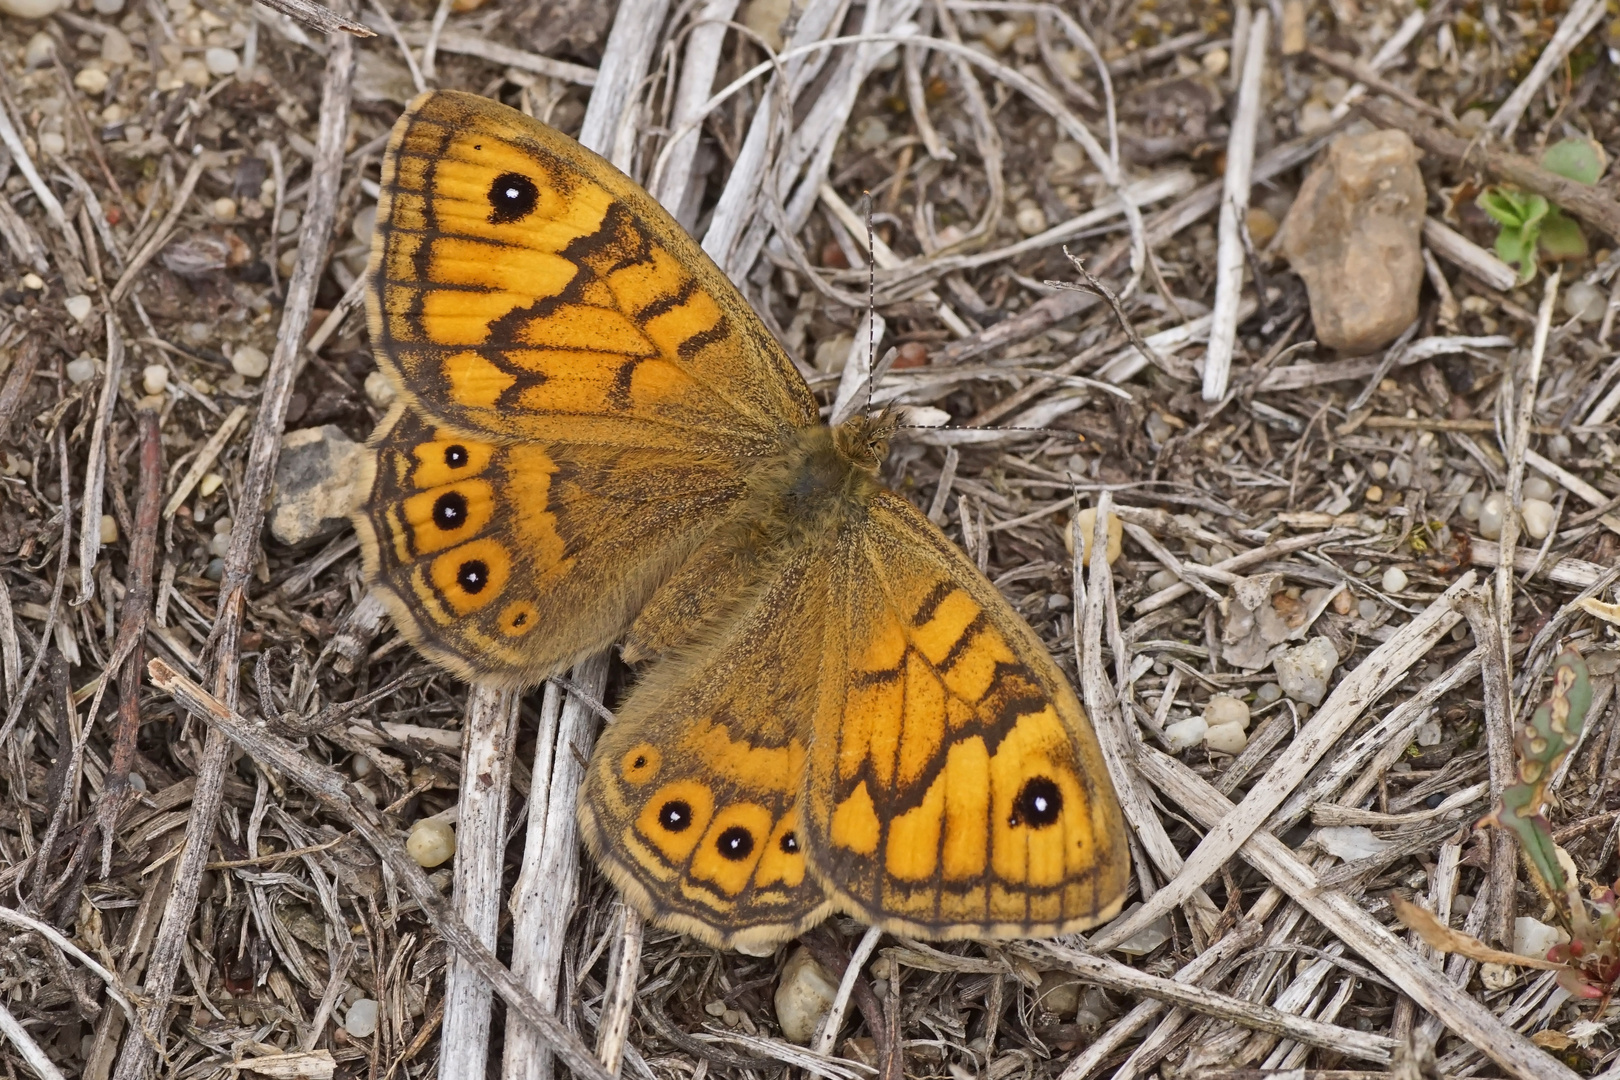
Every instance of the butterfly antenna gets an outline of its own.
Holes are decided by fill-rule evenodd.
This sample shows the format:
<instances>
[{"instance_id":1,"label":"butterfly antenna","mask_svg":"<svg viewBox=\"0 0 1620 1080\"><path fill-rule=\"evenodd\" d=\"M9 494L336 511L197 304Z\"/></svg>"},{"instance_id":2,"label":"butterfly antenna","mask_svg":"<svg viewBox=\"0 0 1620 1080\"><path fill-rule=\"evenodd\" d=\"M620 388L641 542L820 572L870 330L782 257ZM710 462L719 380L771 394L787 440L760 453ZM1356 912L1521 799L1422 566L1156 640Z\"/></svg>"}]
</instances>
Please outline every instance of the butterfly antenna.
<instances>
[{"instance_id":1,"label":"butterfly antenna","mask_svg":"<svg viewBox=\"0 0 1620 1080\"><path fill-rule=\"evenodd\" d=\"M863 191L868 261L868 310L867 314L868 336L868 397L865 409L870 416L875 398L875 371L877 360L875 351L876 337L875 312L875 247L873 213L873 199L870 191Z\"/></svg>"}]
</instances>

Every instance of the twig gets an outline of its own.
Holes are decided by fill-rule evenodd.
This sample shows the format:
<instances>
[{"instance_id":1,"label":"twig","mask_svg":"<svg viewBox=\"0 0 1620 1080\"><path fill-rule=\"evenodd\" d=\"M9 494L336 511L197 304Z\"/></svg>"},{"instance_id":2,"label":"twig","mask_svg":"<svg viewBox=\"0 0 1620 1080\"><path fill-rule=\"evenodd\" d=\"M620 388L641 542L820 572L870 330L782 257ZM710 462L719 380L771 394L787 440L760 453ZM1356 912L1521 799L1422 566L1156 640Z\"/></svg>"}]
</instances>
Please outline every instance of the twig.
<instances>
[{"instance_id":1,"label":"twig","mask_svg":"<svg viewBox=\"0 0 1620 1080\"><path fill-rule=\"evenodd\" d=\"M1216 282L1210 337L1203 375L1202 398L1207 402L1220 401L1227 393L1237 328L1237 314L1242 292L1245 255L1240 232L1241 221L1247 211L1261 103L1261 91L1269 33L1270 11L1263 7L1256 13L1249 34L1238 94L1237 108L1228 140L1222 198L1220 203L1215 274Z\"/></svg>"},{"instance_id":2,"label":"twig","mask_svg":"<svg viewBox=\"0 0 1620 1080\"><path fill-rule=\"evenodd\" d=\"M1084 287L1072 283L1050 280L1044 283L1053 288L1088 291L1102 298L1108 303L1123 331L1136 349L1146 361L1169 374L1174 374L1167 369L1165 360L1143 339L1125 312L1117 296L1097 279L1084 265L1083 260L1071 253L1066 245L1061 249L1085 283Z\"/></svg>"},{"instance_id":3,"label":"twig","mask_svg":"<svg viewBox=\"0 0 1620 1080\"><path fill-rule=\"evenodd\" d=\"M11 365L0 388L0 441L8 438L11 421L30 384L43 351L41 342L43 335L37 332L29 332L14 350Z\"/></svg>"},{"instance_id":4,"label":"twig","mask_svg":"<svg viewBox=\"0 0 1620 1080\"><path fill-rule=\"evenodd\" d=\"M262 4L322 33L340 32L362 38L370 38L378 35L370 28L312 0L257 0Z\"/></svg>"},{"instance_id":5,"label":"twig","mask_svg":"<svg viewBox=\"0 0 1620 1080\"><path fill-rule=\"evenodd\" d=\"M1434 217L1425 217L1423 224L1423 239L1432 251L1499 292L1509 292L1518 286L1518 278L1515 270L1493 254L1480 247Z\"/></svg>"},{"instance_id":6,"label":"twig","mask_svg":"<svg viewBox=\"0 0 1620 1080\"><path fill-rule=\"evenodd\" d=\"M645 924L641 914L630 905L621 901L619 905L620 916L608 966L608 987L598 1024L597 1055L609 1073L619 1075L625 1054L628 1032L639 981L641 953Z\"/></svg>"},{"instance_id":7,"label":"twig","mask_svg":"<svg viewBox=\"0 0 1620 1080\"><path fill-rule=\"evenodd\" d=\"M1438 130L1413 118L1385 102L1368 99L1358 106L1360 111L1381 127L1404 129L1421 148L1451 161L1479 166L1494 177L1517 185L1548 200L1615 238L1620 240L1620 205L1598 188L1567 179L1541 167L1528 158L1500 150Z\"/></svg>"},{"instance_id":8,"label":"twig","mask_svg":"<svg viewBox=\"0 0 1620 1080\"><path fill-rule=\"evenodd\" d=\"M79 594L74 602L75 606L84 604L92 597L95 588L94 573L101 546L100 524L103 510L106 472L107 442L119 389L125 350L124 339L115 314L109 309L104 318L107 348L103 385L91 431L91 441L87 457L85 487L80 516L79 570Z\"/></svg>"},{"instance_id":9,"label":"twig","mask_svg":"<svg viewBox=\"0 0 1620 1080\"><path fill-rule=\"evenodd\" d=\"M1393 99L1453 129L1457 127L1457 120L1449 111L1430 104L1396 84L1387 80L1355 59L1314 45L1307 45L1307 53L1320 63L1363 84L1368 88Z\"/></svg>"},{"instance_id":10,"label":"twig","mask_svg":"<svg viewBox=\"0 0 1620 1080\"><path fill-rule=\"evenodd\" d=\"M678 130L699 111L710 95L719 63L728 22L735 13L739 0L706 0L692 16L695 25L687 38L678 87L675 94L669 123L672 130ZM688 189L695 179L692 168L700 142L699 133L694 129L671 140L666 156L666 167L651 192L672 216L679 216L687 200Z\"/></svg>"},{"instance_id":11,"label":"twig","mask_svg":"<svg viewBox=\"0 0 1620 1080\"><path fill-rule=\"evenodd\" d=\"M225 418L196 455L163 509L162 515L165 519L172 518L216 460L249 410L246 405L238 405Z\"/></svg>"},{"instance_id":12,"label":"twig","mask_svg":"<svg viewBox=\"0 0 1620 1080\"><path fill-rule=\"evenodd\" d=\"M118 649L129 649L119 676L119 707L110 765L105 776L97 816L102 842L102 878L109 876L113 841L118 818L125 805L141 720L139 690L144 659L141 643L152 608L152 587L163 480L163 460L159 409L149 407L139 409L139 481L133 533L129 538L129 554L125 575L126 592L121 605Z\"/></svg>"},{"instance_id":13,"label":"twig","mask_svg":"<svg viewBox=\"0 0 1620 1080\"><path fill-rule=\"evenodd\" d=\"M1533 68L1492 116L1487 126L1492 133L1503 140L1510 140L1518 124L1537 93L1562 65L1569 54L1601 21L1606 11L1605 0L1576 0L1562 19L1558 28L1542 52Z\"/></svg>"},{"instance_id":14,"label":"twig","mask_svg":"<svg viewBox=\"0 0 1620 1080\"><path fill-rule=\"evenodd\" d=\"M582 1042L528 992L465 925L405 849L387 820L366 802L349 797L344 780L335 771L311 762L289 743L245 718L158 658L147 664L153 686L171 695L178 704L243 749L258 762L275 769L319 799L332 812L342 817L372 846L431 921L435 931L458 956L468 960L493 986L512 1011L538 1032L567 1067L588 1080L613 1080Z\"/></svg>"},{"instance_id":15,"label":"twig","mask_svg":"<svg viewBox=\"0 0 1620 1080\"><path fill-rule=\"evenodd\" d=\"M839 986L828 1012L822 1019L813 1042L813 1051L819 1055L826 1056L832 1053L852 994L858 980L882 934L882 930L874 926L866 930L845 967Z\"/></svg>"},{"instance_id":16,"label":"twig","mask_svg":"<svg viewBox=\"0 0 1620 1080\"><path fill-rule=\"evenodd\" d=\"M626 137L632 130L636 98L656 47L669 0L621 0L597 72L597 79L577 138L580 143L602 155L622 170L630 170L634 141Z\"/></svg>"},{"instance_id":17,"label":"twig","mask_svg":"<svg viewBox=\"0 0 1620 1080\"><path fill-rule=\"evenodd\" d=\"M1114 687L1109 683L1101 660L1105 609L1114 607L1111 572L1106 555L1109 518L1113 511L1111 492L1103 491L1097 498L1093 538L1079 536L1078 504L1071 524L1073 547L1071 571L1075 601L1084 601L1083 613L1074 621L1073 646L1086 710L1100 746L1121 807L1139 842L1165 879L1176 877L1183 868L1183 858L1174 846L1135 771L1130 748L1134 740L1127 728ZM1190 892L1185 907L1188 919L1206 940L1214 934L1220 913L1201 887ZM1081 566L1088 539L1091 551L1089 584Z\"/></svg>"},{"instance_id":18,"label":"twig","mask_svg":"<svg viewBox=\"0 0 1620 1080\"><path fill-rule=\"evenodd\" d=\"M0 140L9 151L15 164L24 177L49 218L62 234L70 252L76 258L82 258L82 250L77 234L67 219L64 208L48 185L39 174L5 105L0 102Z\"/></svg>"},{"instance_id":19,"label":"twig","mask_svg":"<svg viewBox=\"0 0 1620 1080\"><path fill-rule=\"evenodd\" d=\"M463 730L463 748L452 905L470 931L485 947L494 950L501 908L503 868L512 761L521 697L520 693L475 685L470 692ZM454 956L446 973L440 1067L444 1077L481 1077L485 1074L491 1027L492 990L470 961Z\"/></svg>"},{"instance_id":20,"label":"twig","mask_svg":"<svg viewBox=\"0 0 1620 1080\"><path fill-rule=\"evenodd\" d=\"M28 1033L25 1027L0 1002L0 1035L4 1035L16 1048L22 1060L43 1080L67 1080L39 1045Z\"/></svg>"},{"instance_id":21,"label":"twig","mask_svg":"<svg viewBox=\"0 0 1620 1080\"><path fill-rule=\"evenodd\" d=\"M575 812L579 789L597 721L590 705L561 690L553 681L546 684L537 736L522 862L512 893L513 945L511 964L514 976L549 1010L558 1003L567 926L577 895L579 856ZM507 1028L502 1073L505 1080L551 1080L551 1055L541 1040L526 1030ZM604 653L578 664L570 679L598 701L607 685L608 657Z\"/></svg>"},{"instance_id":22,"label":"twig","mask_svg":"<svg viewBox=\"0 0 1620 1080\"><path fill-rule=\"evenodd\" d=\"M594 86L598 77L596 69L555 59L523 50L467 32L448 29L437 34L437 51L477 57L495 64L541 75L577 85ZM431 36L430 32L405 30L402 35L407 44L426 48ZM424 54L424 78L434 78Z\"/></svg>"}]
</instances>

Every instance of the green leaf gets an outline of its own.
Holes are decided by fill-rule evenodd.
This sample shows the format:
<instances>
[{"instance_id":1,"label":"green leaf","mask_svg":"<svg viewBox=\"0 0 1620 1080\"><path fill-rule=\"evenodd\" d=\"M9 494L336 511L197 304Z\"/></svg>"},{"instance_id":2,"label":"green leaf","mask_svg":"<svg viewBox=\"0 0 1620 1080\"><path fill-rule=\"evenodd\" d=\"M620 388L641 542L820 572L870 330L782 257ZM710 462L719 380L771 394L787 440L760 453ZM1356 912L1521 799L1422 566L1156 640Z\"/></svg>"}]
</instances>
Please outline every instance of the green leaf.
<instances>
[{"instance_id":1,"label":"green leaf","mask_svg":"<svg viewBox=\"0 0 1620 1080\"><path fill-rule=\"evenodd\" d=\"M1529 209L1520 193L1511 189L1496 187L1491 187L1484 190L1476 200L1476 205L1501 225L1507 228L1518 228L1527 223Z\"/></svg>"},{"instance_id":2,"label":"green leaf","mask_svg":"<svg viewBox=\"0 0 1620 1080\"><path fill-rule=\"evenodd\" d=\"M1595 184L1602 176L1607 166L1606 155L1601 145L1592 140L1583 138L1567 138L1547 148L1542 157L1541 165L1552 172L1571 180L1588 185Z\"/></svg>"},{"instance_id":3,"label":"green leaf","mask_svg":"<svg viewBox=\"0 0 1620 1080\"><path fill-rule=\"evenodd\" d=\"M1503 261L1518 266L1520 283L1527 283L1535 276L1537 265L1536 250L1541 224L1537 222L1521 227L1503 227L1496 238L1494 246L1497 254Z\"/></svg>"},{"instance_id":4,"label":"green leaf","mask_svg":"<svg viewBox=\"0 0 1620 1080\"><path fill-rule=\"evenodd\" d=\"M1583 233L1576 221L1554 208L1540 225L1540 248L1550 258L1558 260L1584 258L1588 253L1588 245Z\"/></svg>"}]
</instances>

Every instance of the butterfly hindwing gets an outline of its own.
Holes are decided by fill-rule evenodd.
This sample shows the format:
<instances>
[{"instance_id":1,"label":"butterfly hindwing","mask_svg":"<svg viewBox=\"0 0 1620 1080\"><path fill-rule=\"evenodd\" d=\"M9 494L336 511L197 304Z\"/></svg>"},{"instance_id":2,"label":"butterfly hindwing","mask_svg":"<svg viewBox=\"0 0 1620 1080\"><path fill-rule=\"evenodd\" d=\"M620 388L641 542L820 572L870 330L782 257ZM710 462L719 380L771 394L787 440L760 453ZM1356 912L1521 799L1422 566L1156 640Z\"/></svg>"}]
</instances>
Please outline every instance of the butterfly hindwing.
<instances>
[{"instance_id":1,"label":"butterfly hindwing","mask_svg":"<svg viewBox=\"0 0 1620 1080\"><path fill-rule=\"evenodd\" d=\"M815 670L798 659L804 634L821 624L816 576L825 566L803 557L777 574L712 640L666 657L632 692L598 742L581 796L580 817L585 841L616 884L653 920L717 946L756 950L793 937L825 917L832 907L823 885L807 873L800 808L809 742Z\"/></svg>"},{"instance_id":2,"label":"butterfly hindwing","mask_svg":"<svg viewBox=\"0 0 1620 1080\"><path fill-rule=\"evenodd\" d=\"M733 459L678 458L662 451L573 444L492 443L433 422L413 410L397 407L373 437L371 475L361 480L370 497L355 517L370 581L384 597L403 632L432 658L466 677L506 684L532 683L608 646L622 635L655 588L731 510L743 489L742 467Z\"/></svg>"},{"instance_id":3,"label":"butterfly hindwing","mask_svg":"<svg viewBox=\"0 0 1620 1080\"><path fill-rule=\"evenodd\" d=\"M1094 926L1119 911L1128 883L1128 851L1121 817L1093 731L1072 691L1036 636L962 553L906 501L890 491L872 498L866 523L841 537L832 566L805 813L812 869L847 911L875 924L929 938L1043 936Z\"/></svg>"},{"instance_id":4,"label":"butterfly hindwing","mask_svg":"<svg viewBox=\"0 0 1620 1080\"><path fill-rule=\"evenodd\" d=\"M640 188L577 143L516 111L470 94L439 90L417 97L397 125L384 161L368 293L372 336L381 366L392 371L408 402L452 426L497 440L535 439L744 454L768 450L782 433L814 421L816 403L784 354L736 290L687 234Z\"/></svg>"}]
</instances>

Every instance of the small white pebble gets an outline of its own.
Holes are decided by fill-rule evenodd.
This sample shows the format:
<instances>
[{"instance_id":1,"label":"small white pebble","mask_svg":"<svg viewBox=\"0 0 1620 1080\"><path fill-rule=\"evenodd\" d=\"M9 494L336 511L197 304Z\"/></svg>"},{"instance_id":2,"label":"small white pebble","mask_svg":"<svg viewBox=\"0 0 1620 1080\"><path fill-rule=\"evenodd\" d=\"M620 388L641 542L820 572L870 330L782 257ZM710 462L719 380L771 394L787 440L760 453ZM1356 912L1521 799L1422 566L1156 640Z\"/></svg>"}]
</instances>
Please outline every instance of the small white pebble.
<instances>
[{"instance_id":1,"label":"small white pebble","mask_svg":"<svg viewBox=\"0 0 1620 1080\"><path fill-rule=\"evenodd\" d=\"M236 373L248 378L258 378L264 375L268 367L269 359L263 351L251 345L243 345L236 350L231 359L232 368Z\"/></svg>"},{"instance_id":2,"label":"small white pebble","mask_svg":"<svg viewBox=\"0 0 1620 1080\"><path fill-rule=\"evenodd\" d=\"M96 13L103 15L115 15L121 13L124 7L124 0L92 0L92 6Z\"/></svg>"},{"instance_id":3,"label":"small white pebble","mask_svg":"<svg viewBox=\"0 0 1620 1080\"><path fill-rule=\"evenodd\" d=\"M1052 151L1052 162L1055 167L1064 172L1076 172L1084 168L1087 160L1083 149L1076 143L1067 140L1056 143Z\"/></svg>"},{"instance_id":4,"label":"small white pebble","mask_svg":"<svg viewBox=\"0 0 1620 1080\"><path fill-rule=\"evenodd\" d=\"M1212 728L1222 725L1234 724L1245 731L1250 723L1250 709L1247 703L1240 698L1224 694L1218 694L1211 697L1204 707L1203 716L1207 724Z\"/></svg>"},{"instance_id":5,"label":"small white pebble","mask_svg":"<svg viewBox=\"0 0 1620 1080\"><path fill-rule=\"evenodd\" d=\"M44 18L67 5L60 0L0 0L0 12L17 18L30 19Z\"/></svg>"},{"instance_id":6,"label":"small white pebble","mask_svg":"<svg viewBox=\"0 0 1620 1080\"><path fill-rule=\"evenodd\" d=\"M142 385L147 395L158 395L163 393L167 388L169 373L167 367L155 364L144 367L142 375Z\"/></svg>"},{"instance_id":7,"label":"small white pebble","mask_svg":"<svg viewBox=\"0 0 1620 1080\"><path fill-rule=\"evenodd\" d=\"M1466 521L1477 521L1480 516L1483 501L1483 497L1479 492L1470 491L1463 496L1459 503L1458 512Z\"/></svg>"},{"instance_id":8,"label":"small white pebble","mask_svg":"<svg viewBox=\"0 0 1620 1080\"><path fill-rule=\"evenodd\" d=\"M406 843L407 851L420 866L431 869L440 865L452 857L456 849L456 839L454 831L447 823L430 818L422 818L414 823Z\"/></svg>"},{"instance_id":9,"label":"small white pebble","mask_svg":"<svg viewBox=\"0 0 1620 1080\"><path fill-rule=\"evenodd\" d=\"M1217 77L1224 73L1229 63L1229 54L1225 48L1216 48L1205 54L1200 62L1206 74L1212 77Z\"/></svg>"},{"instance_id":10,"label":"small white pebble","mask_svg":"<svg viewBox=\"0 0 1620 1080\"><path fill-rule=\"evenodd\" d=\"M59 156L66 152L66 142L64 136L58 131L48 131L40 134L38 143L42 152L48 156Z\"/></svg>"},{"instance_id":11,"label":"small white pebble","mask_svg":"<svg viewBox=\"0 0 1620 1080\"><path fill-rule=\"evenodd\" d=\"M777 1021L785 1039L801 1045L807 1045L830 1010L838 988L837 980L812 957L808 950L801 946L792 952L783 966L778 985L773 996ZM714 1001L704 1006L709 1015L723 1017L726 1009L722 1002Z\"/></svg>"},{"instance_id":12,"label":"small white pebble","mask_svg":"<svg viewBox=\"0 0 1620 1080\"><path fill-rule=\"evenodd\" d=\"M1193 716L1165 725L1164 738L1171 752L1178 753L1203 741L1209 726L1202 716Z\"/></svg>"},{"instance_id":13,"label":"small white pebble","mask_svg":"<svg viewBox=\"0 0 1620 1080\"><path fill-rule=\"evenodd\" d=\"M133 46L126 34L115 28L110 28L103 38L100 54L103 61L108 64L118 66L129 64L134 60Z\"/></svg>"},{"instance_id":14,"label":"small white pebble","mask_svg":"<svg viewBox=\"0 0 1620 1080\"><path fill-rule=\"evenodd\" d=\"M143 777L138 773L131 772L128 778L130 787L135 790L143 792L147 790L147 784Z\"/></svg>"},{"instance_id":15,"label":"small white pebble","mask_svg":"<svg viewBox=\"0 0 1620 1080\"><path fill-rule=\"evenodd\" d=\"M200 89L207 88L211 80L210 74L204 61L195 57L189 57L182 60L178 68L177 74L182 83L195 86Z\"/></svg>"},{"instance_id":16,"label":"small white pebble","mask_svg":"<svg viewBox=\"0 0 1620 1080\"><path fill-rule=\"evenodd\" d=\"M1029 204L1019 208L1015 215L1015 223L1020 232L1026 236L1032 236L1045 231L1048 226L1046 215L1039 205Z\"/></svg>"},{"instance_id":17,"label":"small white pebble","mask_svg":"<svg viewBox=\"0 0 1620 1080\"><path fill-rule=\"evenodd\" d=\"M1532 538L1539 541L1545 539L1552 530L1556 520L1556 511L1552 504L1544 500L1536 498L1525 498L1521 504L1521 514L1526 533Z\"/></svg>"},{"instance_id":18,"label":"small white pebble","mask_svg":"<svg viewBox=\"0 0 1620 1080\"><path fill-rule=\"evenodd\" d=\"M226 534L216 534L211 538L208 546L210 554L216 557L222 558L228 553L230 545L230 535Z\"/></svg>"},{"instance_id":19,"label":"small white pebble","mask_svg":"<svg viewBox=\"0 0 1620 1080\"><path fill-rule=\"evenodd\" d=\"M1205 734L1204 741L1206 747L1213 751L1234 755L1242 751L1247 742L1247 736L1243 728L1236 724L1221 724L1210 727Z\"/></svg>"},{"instance_id":20,"label":"small white pebble","mask_svg":"<svg viewBox=\"0 0 1620 1080\"><path fill-rule=\"evenodd\" d=\"M359 244L369 246L371 242L375 227L377 215L377 205L373 203L365 206L356 211L351 226L351 234Z\"/></svg>"},{"instance_id":21,"label":"small white pebble","mask_svg":"<svg viewBox=\"0 0 1620 1080\"><path fill-rule=\"evenodd\" d=\"M1568 458L1573 452L1572 444L1568 436L1562 433L1557 433L1547 439L1544 449L1544 455L1550 460L1557 462Z\"/></svg>"},{"instance_id":22,"label":"small white pebble","mask_svg":"<svg viewBox=\"0 0 1620 1080\"><path fill-rule=\"evenodd\" d=\"M1359 617L1369 621L1375 617L1379 611L1379 605L1376 601L1369 598L1364 598L1358 601L1356 609Z\"/></svg>"},{"instance_id":23,"label":"small white pebble","mask_svg":"<svg viewBox=\"0 0 1620 1080\"><path fill-rule=\"evenodd\" d=\"M203 497L209 497L220 488L223 482L223 476L216 472L209 472L203 476L198 485L198 494Z\"/></svg>"},{"instance_id":24,"label":"small white pebble","mask_svg":"<svg viewBox=\"0 0 1620 1080\"><path fill-rule=\"evenodd\" d=\"M1409 582L1406 573L1396 566L1392 566L1384 571L1381 582L1383 591L1387 593L1398 593L1404 590Z\"/></svg>"},{"instance_id":25,"label":"small white pebble","mask_svg":"<svg viewBox=\"0 0 1620 1080\"><path fill-rule=\"evenodd\" d=\"M1551 483L1542 476L1531 475L1524 478L1521 490L1524 498L1538 499L1544 501L1551 501L1554 495L1554 489Z\"/></svg>"},{"instance_id":26,"label":"small white pebble","mask_svg":"<svg viewBox=\"0 0 1620 1080\"><path fill-rule=\"evenodd\" d=\"M1584 322L1593 323L1601 321L1604 315L1608 299L1603 290L1597 286L1584 281L1577 281L1566 290L1563 297L1563 307L1566 314L1578 318Z\"/></svg>"},{"instance_id":27,"label":"small white pebble","mask_svg":"<svg viewBox=\"0 0 1620 1080\"><path fill-rule=\"evenodd\" d=\"M86 67L78 72L74 79L74 85L81 90L93 96L99 96L105 91L109 81L109 76L105 71L97 67Z\"/></svg>"},{"instance_id":28,"label":"small white pebble","mask_svg":"<svg viewBox=\"0 0 1620 1080\"><path fill-rule=\"evenodd\" d=\"M33 69L49 65L56 54L56 41L49 33L42 31L33 35L29 40L25 49L24 58L25 69Z\"/></svg>"},{"instance_id":29,"label":"small white pebble","mask_svg":"<svg viewBox=\"0 0 1620 1080\"><path fill-rule=\"evenodd\" d=\"M1282 690L1277 684L1268 682L1260 686L1256 692L1256 699L1263 704L1268 704L1282 698Z\"/></svg>"},{"instance_id":30,"label":"small white pebble","mask_svg":"<svg viewBox=\"0 0 1620 1080\"><path fill-rule=\"evenodd\" d=\"M1499 492L1491 492L1482 500L1478 520L1479 535L1484 539L1495 540L1501 537L1503 520L1510 508L1506 496Z\"/></svg>"},{"instance_id":31,"label":"small white pebble","mask_svg":"<svg viewBox=\"0 0 1620 1080\"><path fill-rule=\"evenodd\" d=\"M230 222L235 220L238 212L238 205L234 199L227 197L220 197L211 204L211 212L216 219L222 222Z\"/></svg>"},{"instance_id":32,"label":"small white pebble","mask_svg":"<svg viewBox=\"0 0 1620 1080\"><path fill-rule=\"evenodd\" d=\"M361 997L351 1004L345 1016L344 1028L352 1036L359 1038L368 1038L376 1032L378 1017L378 1003L373 999Z\"/></svg>"},{"instance_id":33,"label":"small white pebble","mask_svg":"<svg viewBox=\"0 0 1620 1080\"><path fill-rule=\"evenodd\" d=\"M93 378L96 374L96 361L88 355L82 355L66 364L66 373L70 381L75 385L83 383Z\"/></svg>"},{"instance_id":34,"label":"small white pebble","mask_svg":"<svg viewBox=\"0 0 1620 1080\"><path fill-rule=\"evenodd\" d=\"M78 323L83 323L93 311L94 304L91 298L83 294L68 297L64 302L64 306L68 314Z\"/></svg>"},{"instance_id":35,"label":"small white pebble","mask_svg":"<svg viewBox=\"0 0 1620 1080\"><path fill-rule=\"evenodd\" d=\"M212 527L215 534L229 534L234 527L234 518L228 514L224 514L214 520Z\"/></svg>"},{"instance_id":36,"label":"small white pebble","mask_svg":"<svg viewBox=\"0 0 1620 1080\"><path fill-rule=\"evenodd\" d=\"M115 516L108 514L103 514L100 520L99 529L99 536L101 544L112 544L117 542L119 537L118 525Z\"/></svg>"},{"instance_id":37,"label":"small white pebble","mask_svg":"<svg viewBox=\"0 0 1620 1080\"><path fill-rule=\"evenodd\" d=\"M1568 934L1558 928L1544 923L1532 917L1519 917L1514 920L1513 951L1521 955L1542 957L1555 945L1568 938Z\"/></svg>"},{"instance_id":38,"label":"small white pebble","mask_svg":"<svg viewBox=\"0 0 1620 1080\"><path fill-rule=\"evenodd\" d=\"M1389 466L1386 462L1380 461L1375 461L1369 466L1369 471L1373 478L1382 481L1389 475Z\"/></svg>"},{"instance_id":39,"label":"small white pebble","mask_svg":"<svg viewBox=\"0 0 1620 1080\"><path fill-rule=\"evenodd\" d=\"M222 77L234 74L240 66L240 59L237 53L231 49L220 47L212 47L207 49L204 55L204 63L209 73L215 76Z\"/></svg>"},{"instance_id":40,"label":"small white pebble","mask_svg":"<svg viewBox=\"0 0 1620 1080\"><path fill-rule=\"evenodd\" d=\"M367 375L364 384L365 393L372 404L379 408L388 408L397 396L393 385L386 375L380 371L373 371Z\"/></svg>"},{"instance_id":41,"label":"small white pebble","mask_svg":"<svg viewBox=\"0 0 1620 1080\"><path fill-rule=\"evenodd\" d=\"M39 291L44 289L45 285L43 280L39 275L30 272L23 275L20 282L23 288L33 291Z\"/></svg>"}]
</instances>

